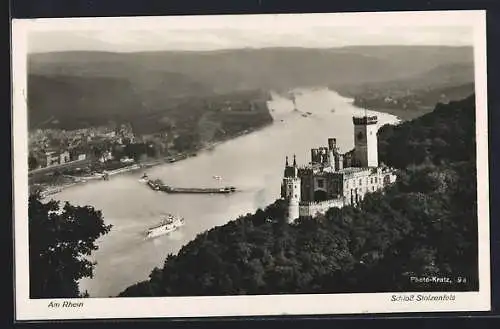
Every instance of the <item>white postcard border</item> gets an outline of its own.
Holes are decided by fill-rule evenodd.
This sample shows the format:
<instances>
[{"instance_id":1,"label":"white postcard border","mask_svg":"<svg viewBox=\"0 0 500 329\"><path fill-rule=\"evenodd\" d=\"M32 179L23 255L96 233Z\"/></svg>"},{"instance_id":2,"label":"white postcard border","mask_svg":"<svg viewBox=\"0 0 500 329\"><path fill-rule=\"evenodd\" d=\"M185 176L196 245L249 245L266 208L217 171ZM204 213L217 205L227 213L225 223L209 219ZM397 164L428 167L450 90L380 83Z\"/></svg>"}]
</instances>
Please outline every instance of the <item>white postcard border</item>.
<instances>
[{"instance_id":1,"label":"white postcard border","mask_svg":"<svg viewBox=\"0 0 500 329\"><path fill-rule=\"evenodd\" d=\"M27 127L27 107L26 101L27 71L27 32L35 26L49 27L51 21L58 21L70 29L74 20L87 21L86 28L120 22L124 26L134 19L134 28L151 26L148 22L162 22L162 17L122 18L101 18L12 20L13 133L13 167L15 266L15 308L17 320L95 319L118 318L132 318L238 316L349 314L421 312L489 311L491 307L489 216L488 138L486 67L486 32L485 11L447 11L443 12L406 12L330 14L342 24L347 26L355 21L380 20L396 24L415 19L424 24L444 25L451 22L473 25L474 31L475 84L476 92L476 120L478 195L479 265L480 292L438 293L398 293L298 295L236 296L206 297L119 298L99 298L71 299L71 303L82 302L82 307L48 307L50 302L63 303L62 299L47 299L39 300L29 299L28 222L28 202ZM445 296L449 296L447 301L435 301L417 300L422 296ZM414 300L403 302L390 301L395 296L405 296ZM223 20L235 18L230 16L221 16Z\"/></svg>"}]
</instances>

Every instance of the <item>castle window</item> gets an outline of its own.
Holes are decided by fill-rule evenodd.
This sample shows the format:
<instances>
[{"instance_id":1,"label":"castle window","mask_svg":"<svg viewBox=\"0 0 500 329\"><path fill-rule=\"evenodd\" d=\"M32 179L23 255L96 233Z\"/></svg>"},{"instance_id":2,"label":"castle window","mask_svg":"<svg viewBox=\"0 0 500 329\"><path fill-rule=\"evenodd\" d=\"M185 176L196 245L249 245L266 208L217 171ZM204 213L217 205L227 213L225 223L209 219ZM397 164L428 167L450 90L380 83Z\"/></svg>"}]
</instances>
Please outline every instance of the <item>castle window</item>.
<instances>
[{"instance_id":1,"label":"castle window","mask_svg":"<svg viewBox=\"0 0 500 329\"><path fill-rule=\"evenodd\" d=\"M297 198L297 194L295 194L294 197Z\"/></svg>"},{"instance_id":2,"label":"castle window","mask_svg":"<svg viewBox=\"0 0 500 329\"><path fill-rule=\"evenodd\" d=\"M324 188L324 180L320 179L317 181L317 183L319 188Z\"/></svg>"},{"instance_id":3,"label":"castle window","mask_svg":"<svg viewBox=\"0 0 500 329\"><path fill-rule=\"evenodd\" d=\"M373 184L373 178L374 177L370 178L370 183Z\"/></svg>"},{"instance_id":4,"label":"castle window","mask_svg":"<svg viewBox=\"0 0 500 329\"><path fill-rule=\"evenodd\" d=\"M362 183L362 179L359 179L359 184L361 187Z\"/></svg>"},{"instance_id":5,"label":"castle window","mask_svg":"<svg viewBox=\"0 0 500 329\"><path fill-rule=\"evenodd\" d=\"M374 178L375 183L377 183L377 177Z\"/></svg>"},{"instance_id":6,"label":"castle window","mask_svg":"<svg viewBox=\"0 0 500 329\"><path fill-rule=\"evenodd\" d=\"M372 191L375 191L375 187L373 185L372 187Z\"/></svg>"}]
</instances>

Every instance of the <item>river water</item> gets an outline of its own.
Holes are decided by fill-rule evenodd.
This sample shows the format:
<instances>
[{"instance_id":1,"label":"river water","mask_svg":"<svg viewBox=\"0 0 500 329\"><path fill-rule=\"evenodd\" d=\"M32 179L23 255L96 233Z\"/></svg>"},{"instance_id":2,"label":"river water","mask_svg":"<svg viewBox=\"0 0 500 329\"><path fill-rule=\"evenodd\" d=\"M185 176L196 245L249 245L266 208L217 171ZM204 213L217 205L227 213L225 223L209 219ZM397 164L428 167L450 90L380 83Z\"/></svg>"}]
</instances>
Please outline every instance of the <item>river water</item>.
<instances>
[{"instance_id":1,"label":"river water","mask_svg":"<svg viewBox=\"0 0 500 329\"><path fill-rule=\"evenodd\" d=\"M235 185L241 192L228 195L198 195L182 194L172 195L153 191L138 180L143 172L128 173L111 177L109 181L97 181L67 189L52 197L58 200L68 201L76 205L90 205L102 211L106 223L113 225L112 232L98 240L99 249L91 256L97 262L94 278L80 280L80 291L87 290L91 297L113 297L132 284L146 279L155 266L162 267L168 253L177 253L181 247L205 230L222 225L240 216L264 207L279 198L280 189L286 154L291 158L296 154L299 165L309 162L310 148L327 145L327 137L335 137L342 151L347 151L354 146L352 114L364 114L364 110L354 107L352 101L326 89L295 90L297 112L289 99L275 94L269 104L274 120L273 124L263 129L220 144L214 150L201 153L197 156L175 163L158 166L146 170L150 178L161 178L167 185L193 187ZM168 235L149 240L144 239L144 233L147 228L158 223L159 217L164 211L183 216L187 222L182 228ZM378 114L379 125L396 122L397 118L391 115L369 111L368 114ZM307 117L303 117L300 111L313 113ZM223 177L220 181L213 179L214 174Z\"/></svg>"}]
</instances>

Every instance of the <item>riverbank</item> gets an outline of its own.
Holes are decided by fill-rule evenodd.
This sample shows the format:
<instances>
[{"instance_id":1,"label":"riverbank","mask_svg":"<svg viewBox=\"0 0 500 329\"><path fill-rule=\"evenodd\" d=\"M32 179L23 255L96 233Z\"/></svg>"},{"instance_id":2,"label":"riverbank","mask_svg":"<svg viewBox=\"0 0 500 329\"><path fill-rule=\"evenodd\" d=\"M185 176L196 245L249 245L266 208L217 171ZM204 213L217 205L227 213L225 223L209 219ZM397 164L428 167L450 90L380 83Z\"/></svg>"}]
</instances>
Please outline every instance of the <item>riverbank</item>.
<instances>
[{"instance_id":1,"label":"riverbank","mask_svg":"<svg viewBox=\"0 0 500 329\"><path fill-rule=\"evenodd\" d=\"M133 165L124 167L113 170L107 171L102 172L104 173L96 173L90 176L83 176L63 175L64 178L71 180L71 182L58 185L53 185L45 189L40 192L42 198L45 198L49 196L54 195L61 192L66 189L84 184L90 181L103 180L105 176L111 176L140 169L143 167L138 164Z\"/></svg>"},{"instance_id":2,"label":"riverbank","mask_svg":"<svg viewBox=\"0 0 500 329\"><path fill-rule=\"evenodd\" d=\"M410 110L402 108L390 108L381 106L373 105L368 104L368 105L358 103L354 100L353 105L357 107L366 108L369 110L390 114L396 116L399 120L404 121L410 121L433 111L433 107L423 107L418 109L414 109Z\"/></svg>"},{"instance_id":3,"label":"riverbank","mask_svg":"<svg viewBox=\"0 0 500 329\"><path fill-rule=\"evenodd\" d=\"M411 93L407 95L395 95L389 91L387 93L381 92L375 95L368 92L351 92L344 90L337 92L344 97L352 99L352 104L357 107L379 112L390 114L395 116L402 121L410 121L422 116L433 111L438 103L446 104L452 101L457 101L465 98L471 95L474 91L473 84L468 84L445 88L439 88L435 90L415 90Z\"/></svg>"}]
</instances>

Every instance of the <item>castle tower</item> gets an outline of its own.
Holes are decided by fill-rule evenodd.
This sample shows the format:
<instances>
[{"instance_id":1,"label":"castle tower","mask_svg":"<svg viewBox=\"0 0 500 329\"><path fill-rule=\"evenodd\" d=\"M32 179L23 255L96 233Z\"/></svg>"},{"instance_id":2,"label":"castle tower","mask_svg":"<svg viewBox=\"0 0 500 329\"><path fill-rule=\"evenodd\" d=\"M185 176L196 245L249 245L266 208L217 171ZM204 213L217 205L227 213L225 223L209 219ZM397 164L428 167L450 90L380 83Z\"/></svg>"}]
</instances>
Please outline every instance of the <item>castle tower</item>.
<instances>
[{"instance_id":1,"label":"castle tower","mask_svg":"<svg viewBox=\"0 0 500 329\"><path fill-rule=\"evenodd\" d=\"M329 150L335 150L336 148L336 138L328 138L328 146Z\"/></svg>"},{"instance_id":2,"label":"castle tower","mask_svg":"<svg viewBox=\"0 0 500 329\"><path fill-rule=\"evenodd\" d=\"M337 147L336 139L334 138L330 138L328 139L329 159L329 166L333 168L336 171L342 170L344 161L343 156L340 152L338 145Z\"/></svg>"},{"instance_id":3,"label":"castle tower","mask_svg":"<svg viewBox=\"0 0 500 329\"><path fill-rule=\"evenodd\" d=\"M377 122L377 116L368 116L366 115L362 117L353 117L354 129L354 138L355 144L354 155L355 165L362 167L378 167L378 152L377 129L378 131Z\"/></svg>"},{"instance_id":4,"label":"castle tower","mask_svg":"<svg viewBox=\"0 0 500 329\"><path fill-rule=\"evenodd\" d=\"M296 160L294 155L294 160L292 166L288 166L288 156L286 161L285 176L283 179L281 194L283 199L284 199L288 202L287 215L288 222L292 222L299 217L299 205L301 198L301 180L298 176L298 170Z\"/></svg>"}]
</instances>

